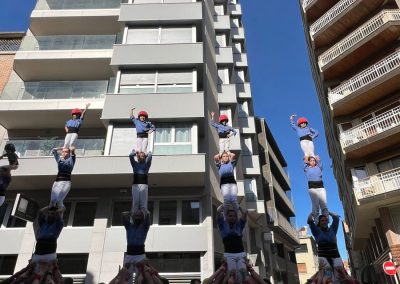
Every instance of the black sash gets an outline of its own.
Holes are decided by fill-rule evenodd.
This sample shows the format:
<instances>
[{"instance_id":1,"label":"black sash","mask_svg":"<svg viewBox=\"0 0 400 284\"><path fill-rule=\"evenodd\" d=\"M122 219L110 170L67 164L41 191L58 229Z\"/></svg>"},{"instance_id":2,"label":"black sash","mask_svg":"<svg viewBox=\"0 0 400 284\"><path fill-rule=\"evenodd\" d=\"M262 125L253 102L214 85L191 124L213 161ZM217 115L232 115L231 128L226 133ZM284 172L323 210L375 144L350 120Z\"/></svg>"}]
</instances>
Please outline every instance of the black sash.
<instances>
[{"instance_id":1,"label":"black sash","mask_svg":"<svg viewBox=\"0 0 400 284\"><path fill-rule=\"evenodd\" d=\"M323 181L308 181L308 187L311 188L323 188L324 186Z\"/></svg>"},{"instance_id":2,"label":"black sash","mask_svg":"<svg viewBox=\"0 0 400 284\"><path fill-rule=\"evenodd\" d=\"M242 237L235 235L229 235L223 239L224 248L224 252L227 253L239 253L244 252L244 248L243 244Z\"/></svg>"},{"instance_id":3,"label":"black sash","mask_svg":"<svg viewBox=\"0 0 400 284\"><path fill-rule=\"evenodd\" d=\"M306 135L301 137L300 136L300 141L305 140L313 141L312 137L310 135Z\"/></svg>"},{"instance_id":4,"label":"black sash","mask_svg":"<svg viewBox=\"0 0 400 284\"><path fill-rule=\"evenodd\" d=\"M127 245L127 254L130 255L141 255L145 253L145 245Z\"/></svg>"},{"instance_id":5,"label":"black sash","mask_svg":"<svg viewBox=\"0 0 400 284\"><path fill-rule=\"evenodd\" d=\"M236 180L235 180L234 176L229 176L225 177L221 177L220 180L220 185L234 183L232 184L236 184Z\"/></svg>"},{"instance_id":6,"label":"black sash","mask_svg":"<svg viewBox=\"0 0 400 284\"><path fill-rule=\"evenodd\" d=\"M148 175L146 174L134 174L133 177L133 184L148 184Z\"/></svg>"},{"instance_id":7,"label":"black sash","mask_svg":"<svg viewBox=\"0 0 400 284\"><path fill-rule=\"evenodd\" d=\"M57 240L55 239L43 239L37 241L34 254L40 255L51 254L56 252L57 246Z\"/></svg>"}]
</instances>

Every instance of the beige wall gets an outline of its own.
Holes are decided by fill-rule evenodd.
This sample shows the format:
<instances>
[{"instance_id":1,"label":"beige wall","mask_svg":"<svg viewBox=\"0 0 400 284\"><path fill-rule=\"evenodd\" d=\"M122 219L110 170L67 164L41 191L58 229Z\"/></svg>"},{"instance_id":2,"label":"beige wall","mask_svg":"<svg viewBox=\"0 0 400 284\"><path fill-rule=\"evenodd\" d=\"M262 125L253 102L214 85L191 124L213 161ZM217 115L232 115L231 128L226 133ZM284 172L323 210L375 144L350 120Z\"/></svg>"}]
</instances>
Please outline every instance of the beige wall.
<instances>
[{"instance_id":1,"label":"beige wall","mask_svg":"<svg viewBox=\"0 0 400 284\"><path fill-rule=\"evenodd\" d=\"M310 237L303 237L301 238L300 239L300 244L306 244L308 249L308 252L296 252L296 260L297 262L299 275L300 283L306 283L307 279L311 278L312 275L316 273L318 264L317 257L314 253L312 246L312 242L315 241ZM303 268L305 263L305 271Z\"/></svg>"}]
</instances>

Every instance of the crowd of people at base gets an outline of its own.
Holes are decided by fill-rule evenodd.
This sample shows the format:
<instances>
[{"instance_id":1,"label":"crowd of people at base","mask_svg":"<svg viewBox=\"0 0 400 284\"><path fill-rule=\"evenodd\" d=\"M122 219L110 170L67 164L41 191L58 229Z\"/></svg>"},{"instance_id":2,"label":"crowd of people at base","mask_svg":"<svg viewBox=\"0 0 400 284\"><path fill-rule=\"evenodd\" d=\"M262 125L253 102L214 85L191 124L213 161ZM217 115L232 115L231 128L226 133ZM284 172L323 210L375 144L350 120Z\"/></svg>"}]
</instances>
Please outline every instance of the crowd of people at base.
<instances>
[{"instance_id":1,"label":"crowd of people at base","mask_svg":"<svg viewBox=\"0 0 400 284\"><path fill-rule=\"evenodd\" d=\"M57 264L57 240L64 226L63 215L65 208L63 202L71 188L71 175L76 161L75 148L79 130L83 123L84 116L90 105L86 104L85 110L73 109L71 113L72 117L65 124L66 135L63 147L52 149L57 164L58 172L52 187L49 205L39 211L35 251L27 267L2 283L70 283L71 279L63 279ZM219 116L219 124L214 121L215 112L211 112L210 124L217 130L219 141L219 151L214 157L215 165L220 177L220 188L224 203L218 207L216 221L224 246L224 262L213 275L203 281L203 283L270 283L268 279L262 279L256 272L248 261L242 239L247 220L248 211L241 208L237 199L238 190L235 177L236 155L230 151L230 137L238 132L228 124L229 118L223 114ZM146 111L139 111L137 119L134 115L135 108L131 108L130 119L136 127L136 146L129 155L133 173L131 211L122 213L122 223L126 231L127 246L122 268L110 283L150 283L168 283L168 280L160 276L145 255L145 242L150 226L150 213L148 209L148 174L151 166L152 154L147 148L149 135L156 130L155 125L150 122ZM337 283L359 283L347 275L338 251L336 237L340 216L328 210L326 192L322 179L322 160L315 154L313 141L318 135L318 131L309 127L307 118L299 118L296 123L292 114L290 121L300 140L300 145L304 155L304 170L308 183L308 190L312 205L312 211L307 221L318 246L319 270L308 282L314 284ZM0 167L0 207L4 202L6 190L11 181L11 170L18 169L18 158L14 145L6 144L5 153L0 159L7 156L10 165ZM333 218L333 223L328 227L329 215ZM201 280L193 279L191 283L199 283Z\"/></svg>"}]
</instances>

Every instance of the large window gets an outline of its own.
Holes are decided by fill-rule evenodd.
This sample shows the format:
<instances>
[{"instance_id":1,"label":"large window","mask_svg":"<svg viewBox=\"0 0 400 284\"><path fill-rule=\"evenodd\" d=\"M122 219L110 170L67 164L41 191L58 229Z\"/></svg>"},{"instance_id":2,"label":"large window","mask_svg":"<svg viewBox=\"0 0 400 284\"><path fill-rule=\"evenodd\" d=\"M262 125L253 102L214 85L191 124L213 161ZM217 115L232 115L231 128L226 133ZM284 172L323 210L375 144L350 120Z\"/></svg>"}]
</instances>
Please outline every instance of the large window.
<instances>
[{"instance_id":1,"label":"large window","mask_svg":"<svg viewBox=\"0 0 400 284\"><path fill-rule=\"evenodd\" d=\"M244 180L245 194L246 200L249 202L256 202L257 200L257 191L255 179L246 179Z\"/></svg>"},{"instance_id":2,"label":"large window","mask_svg":"<svg viewBox=\"0 0 400 284\"><path fill-rule=\"evenodd\" d=\"M196 32L194 27L156 27L158 28L151 27L146 28L129 28L127 38L127 44L159 44L182 43L191 43L196 42L195 38Z\"/></svg>"},{"instance_id":3,"label":"large window","mask_svg":"<svg viewBox=\"0 0 400 284\"><path fill-rule=\"evenodd\" d=\"M65 226L82 227L90 227L94 225L94 221L96 212L97 204L96 202L81 202L69 201L64 203L66 210L63 216Z\"/></svg>"},{"instance_id":4,"label":"large window","mask_svg":"<svg viewBox=\"0 0 400 284\"><path fill-rule=\"evenodd\" d=\"M86 274L88 258L88 254L57 254L58 264L60 268L62 274Z\"/></svg>"},{"instance_id":5,"label":"large window","mask_svg":"<svg viewBox=\"0 0 400 284\"><path fill-rule=\"evenodd\" d=\"M15 267L17 259L17 255L0 255L0 275L12 275L14 272Z\"/></svg>"},{"instance_id":6,"label":"large window","mask_svg":"<svg viewBox=\"0 0 400 284\"><path fill-rule=\"evenodd\" d=\"M199 219L200 211L199 213L200 208L200 204L199 201L191 200L186 200L182 201L182 225L198 225L199 223Z\"/></svg>"},{"instance_id":7,"label":"large window","mask_svg":"<svg viewBox=\"0 0 400 284\"><path fill-rule=\"evenodd\" d=\"M172 273L185 272L200 272L200 253L146 253L147 257L158 272L168 272Z\"/></svg>"},{"instance_id":8,"label":"large window","mask_svg":"<svg viewBox=\"0 0 400 284\"><path fill-rule=\"evenodd\" d=\"M13 208L12 203L5 201L1 207L0 208L0 227L13 228L22 228L26 227L27 222L24 220L11 216L12 206Z\"/></svg>"},{"instance_id":9,"label":"large window","mask_svg":"<svg viewBox=\"0 0 400 284\"><path fill-rule=\"evenodd\" d=\"M121 73L120 88L120 93L129 94L163 93L188 93L197 91L194 82L196 82L196 70L177 70L169 71L163 70L159 71L125 72Z\"/></svg>"},{"instance_id":10,"label":"large window","mask_svg":"<svg viewBox=\"0 0 400 284\"><path fill-rule=\"evenodd\" d=\"M160 201L159 204L159 219L158 224L161 225L176 225L177 221L177 202L175 201Z\"/></svg>"},{"instance_id":11,"label":"large window","mask_svg":"<svg viewBox=\"0 0 400 284\"><path fill-rule=\"evenodd\" d=\"M377 163L377 165L379 173L380 173L391 170L396 168L400 168L400 156L397 156Z\"/></svg>"},{"instance_id":12,"label":"large window","mask_svg":"<svg viewBox=\"0 0 400 284\"><path fill-rule=\"evenodd\" d=\"M192 131L193 125L186 123L178 123L174 124L168 123L159 123L157 127L154 140L154 154L159 155L187 154L193 154L192 145Z\"/></svg>"}]
</instances>

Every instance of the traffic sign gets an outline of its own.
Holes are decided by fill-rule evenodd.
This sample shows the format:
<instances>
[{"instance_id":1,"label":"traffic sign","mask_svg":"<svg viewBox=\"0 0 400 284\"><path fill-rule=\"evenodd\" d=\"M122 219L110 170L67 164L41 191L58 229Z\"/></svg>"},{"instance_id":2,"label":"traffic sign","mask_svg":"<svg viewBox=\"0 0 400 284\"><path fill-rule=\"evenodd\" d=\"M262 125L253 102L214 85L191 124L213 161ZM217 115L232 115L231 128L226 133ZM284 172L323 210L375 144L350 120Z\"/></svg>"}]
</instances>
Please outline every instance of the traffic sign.
<instances>
[{"instance_id":1,"label":"traffic sign","mask_svg":"<svg viewBox=\"0 0 400 284\"><path fill-rule=\"evenodd\" d=\"M394 263L390 261L387 261L383 263L383 268L384 272L388 275L392 275L391 276L396 274L396 267Z\"/></svg>"}]
</instances>

